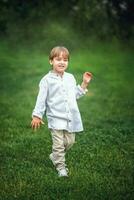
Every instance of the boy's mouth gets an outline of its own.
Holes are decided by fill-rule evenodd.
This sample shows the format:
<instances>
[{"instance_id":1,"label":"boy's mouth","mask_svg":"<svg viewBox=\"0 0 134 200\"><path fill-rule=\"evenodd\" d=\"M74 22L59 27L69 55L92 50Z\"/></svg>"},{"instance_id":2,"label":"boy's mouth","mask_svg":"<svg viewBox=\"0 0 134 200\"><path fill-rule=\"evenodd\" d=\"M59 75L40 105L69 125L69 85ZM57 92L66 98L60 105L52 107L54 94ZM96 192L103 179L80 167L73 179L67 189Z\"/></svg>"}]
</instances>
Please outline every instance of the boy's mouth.
<instances>
[{"instance_id":1,"label":"boy's mouth","mask_svg":"<svg viewBox=\"0 0 134 200\"><path fill-rule=\"evenodd\" d=\"M64 68L64 65L59 65L60 68Z\"/></svg>"}]
</instances>

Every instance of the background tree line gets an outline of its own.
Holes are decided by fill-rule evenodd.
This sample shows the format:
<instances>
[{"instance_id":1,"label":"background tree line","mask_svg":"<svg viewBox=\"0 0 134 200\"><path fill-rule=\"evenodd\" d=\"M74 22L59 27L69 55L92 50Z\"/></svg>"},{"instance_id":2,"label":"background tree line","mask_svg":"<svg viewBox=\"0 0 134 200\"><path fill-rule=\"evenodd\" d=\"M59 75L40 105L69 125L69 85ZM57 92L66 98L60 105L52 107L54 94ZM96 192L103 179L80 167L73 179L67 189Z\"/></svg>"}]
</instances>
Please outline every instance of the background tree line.
<instances>
[{"instance_id":1,"label":"background tree line","mask_svg":"<svg viewBox=\"0 0 134 200\"><path fill-rule=\"evenodd\" d=\"M68 1L56 0L47 1L43 0L33 0L29 1L25 0L0 0L0 30L1 34L9 33L8 29L14 24L22 23L23 24L31 22L38 23L42 21L44 22L49 19L61 18L62 19L69 19L74 26L86 34L96 35L101 38L110 37L114 35L118 37L129 39L133 37L134 29L134 4L133 0L72 0Z\"/></svg>"}]
</instances>

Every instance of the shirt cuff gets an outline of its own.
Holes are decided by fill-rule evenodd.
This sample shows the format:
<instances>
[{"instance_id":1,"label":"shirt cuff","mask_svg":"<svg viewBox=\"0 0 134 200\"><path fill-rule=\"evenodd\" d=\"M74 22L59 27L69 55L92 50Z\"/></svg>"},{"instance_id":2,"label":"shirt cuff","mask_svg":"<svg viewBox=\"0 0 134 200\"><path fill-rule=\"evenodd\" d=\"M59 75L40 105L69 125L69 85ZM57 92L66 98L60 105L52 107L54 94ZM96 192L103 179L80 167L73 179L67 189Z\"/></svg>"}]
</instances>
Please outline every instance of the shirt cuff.
<instances>
[{"instance_id":1,"label":"shirt cuff","mask_svg":"<svg viewBox=\"0 0 134 200\"><path fill-rule=\"evenodd\" d=\"M37 113L34 113L33 111L32 115L32 119L33 117L37 117L41 119L42 119L42 115Z\"/></svg>"},{"instance_id":2,"label":"shirt cuff","mask_svg":"<svg viewBox=\"0 0 134 200\"><path fill-rule=\"evenodd\" d=\"M88 91L87 87L86 89L83 89L79 84L78 87L79 91L83 94L86 94Z\"/></svg>"}]
</instances>

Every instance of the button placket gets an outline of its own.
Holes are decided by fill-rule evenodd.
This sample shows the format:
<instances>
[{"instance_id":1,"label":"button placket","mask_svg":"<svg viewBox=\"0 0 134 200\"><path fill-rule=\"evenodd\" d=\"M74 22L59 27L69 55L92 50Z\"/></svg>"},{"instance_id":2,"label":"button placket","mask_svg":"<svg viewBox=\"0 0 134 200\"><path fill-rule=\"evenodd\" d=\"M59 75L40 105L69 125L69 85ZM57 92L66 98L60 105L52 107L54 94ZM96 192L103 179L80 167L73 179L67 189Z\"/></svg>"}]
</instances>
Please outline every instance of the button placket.
<instances>
[{"instance_id":1,"label":"button placket","mask_svg":"<svg viewBox=\"0 0 134 200\"><path fill-rule=\"evenodd\" d=\"M68 96L64 85L62 81L62 91L65 105L65 109L67 114L68 122L70 121L70 113L68 100Z\"/></svg>"}]
</instances>

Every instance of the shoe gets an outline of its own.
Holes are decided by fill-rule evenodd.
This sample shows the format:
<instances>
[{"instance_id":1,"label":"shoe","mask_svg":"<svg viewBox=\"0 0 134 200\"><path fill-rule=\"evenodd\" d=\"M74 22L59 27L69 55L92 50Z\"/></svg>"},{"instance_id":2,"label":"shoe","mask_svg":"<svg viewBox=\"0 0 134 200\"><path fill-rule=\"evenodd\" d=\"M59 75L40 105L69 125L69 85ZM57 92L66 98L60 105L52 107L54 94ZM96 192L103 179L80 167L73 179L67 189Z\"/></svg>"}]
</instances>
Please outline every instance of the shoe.
<instances>
[{"instance_id":1,"label":"shoe","mask_svg":"<svg viewBox=\"0 0 134 200\"><path fill-rule=\"evenodd\" d=\"M49 156L49 158L52 162L54 166L56 165L53 158L53 154L51 153Z\"/></svg>"},{"instance_id":2,"label":"shoe","mask_svg":"<svg viewBox=\"0 0 134 200\"><path fill-rule=\"evenodd\" d=\"M64 168L59 170L58 169L58 173L59 177L68 177L67 171L66 168Z\"/></svg>"}]
</instances>

